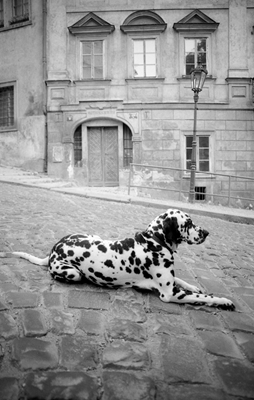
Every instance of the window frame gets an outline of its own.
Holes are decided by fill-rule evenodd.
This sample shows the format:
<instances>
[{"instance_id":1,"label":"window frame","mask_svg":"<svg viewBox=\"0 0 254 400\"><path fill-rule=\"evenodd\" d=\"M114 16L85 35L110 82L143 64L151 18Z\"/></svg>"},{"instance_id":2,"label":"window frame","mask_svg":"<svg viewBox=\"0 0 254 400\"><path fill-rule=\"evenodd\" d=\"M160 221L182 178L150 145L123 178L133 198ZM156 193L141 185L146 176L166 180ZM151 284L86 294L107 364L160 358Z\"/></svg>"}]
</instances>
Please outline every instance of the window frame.
<instances>
[{"instance_id":1,"label":"window frame","mask_svg":"<svg viewBox=\"0 0 254 400\"><path fill-rule=\"evenodd\" d=\"M3 7L0 9L0 13L2 14L2 17L0 16L0 24L0 28L4 27L4 0L0 0L0 7Z\"/></svg>"},{"instance_id":2,"label":"window frame","mask_svg":"<svg viewBox=\"0 0 254 400\"><path fill-rule=\"evenodd\" d=\"M0 132L12 131L17 130L17 98L16 87L16 83L15 81L12 81L8 82L0 83L0 89L2 88L9 87L13 87L13 125L0 126Z\"/></svg>"},{"instance_id":3,"label":"window frame","mask_svg":"<svg viewBox=\"0 0 254 400\"><path fill-rule=\"evenodd\" d=\"M10 22L11 26L13 24L26 22L30 21L31 11L30 0L21 0L22 14L20 15L15 15L15 7L16 9L15 1L18 1L16 0L12 0L12 7L11 14L12 16ZM27 3L27 13L24 12L25 3Z\"/></svg>"},{"instance_id":4,"label":"window frame","mask_svg":"<svg viewBox=\"0 0 254 400\"><path fill-rule=\"evenodd\" d=\"M185 77L190 77L190 75L186 73L185 51L185 40L188 39L206 39L206 68L208 72L208 77L212 77L213 68L212 65L213 65L212 58L212 51L211 47L212 47L211 41L212 41L211 35L210 33L194 32L188 33L184 32L186 33L180 33L180 41L179 58L180 72L180 76Z\"/></svg>"},{"instance_id":5,"label":"window frame","mask_svg":"<svg viewBox=\"0 0 254 400\"><path fill-rule=\"evenodd\" d=\"M97 38L99 39L94 39L86 40L88 39L81 40L81 79L84 80L96 80L105 79L105 40L101 38ZM84 77L84 66L83 59L84 55L83 50L83 43L92 43L93 51L94 49L94 43L97 42L102 42L102 76L100 77L95 77L94 70L95 72L94 65L94 56L95 56L94 52L90 55L92 56L91 69L91 76L90 78L86 77Z\"/></svg>"},{"instance_id":6,"label":"window frame","mask_svg":"<svg viewBox=\"0 0 254 400\"><path fill-rule=\"evenodd\" d=\"M96 81L105 80L107 75L107 70L106 49L106 38L101 36L97 36L99 37L93 37L83 38L79 40L79 44L80 48L78 64L79 66L79 74L80 80L85 81ZM102 77L100 78L90 77L92 78L85 78L83 75L83 43L86 42L91 42L93 43L99 41L103 42L102 43L102 50L103 48L102 55L102 66L103 70Z\"/></svg>"},{"instance_id":7,"label":"window frame","mask_svg":"<svg viewBox=\"0 0 254 400\"><path fill-rule=\"evenodd\" d=\"M209 178L213 178L213 176L209 176L209 174L213 174L215 162L214 163L215 153L214 132L212 131L201 131L203 132L198 132L196 133L197 141L197 145L196 149L197 153L197 158L196 162L197 164L196 171L199 171L199 164L198 166L199 154L198 152L199 148L199 137L209 137L209 171L201 171L196 174L197 179L202 178L200 179ZM186 144L186 138L189 137L193 137L193 131L183 131L181 137L181 141L182 155L181 159L182 169L184 169L185 170L183 175L186 179L190 177L190 171L186 171L187 163L187 159L186 152L187 148Z\"/></svg>"},{"instance_id":8,"label":"window frame","mask_svg":"<svg viewBox=\"0 0 254 400\"><path fill-rule=\"evenodd\" d=\"M157 78L158 74L157 69L158 71L157 63L158 65L157 58L157 43L155 38L136 38L132 40L133 50L132 50L133 70L133 78L139 79L146 78ZM143 65L144 69L144 75L142 76L135 76L135 65L137 66L138 64L135 64L135 54L135 44L138 41L142 42L142 47L143 52L138 54L142 54L143 60L143 64L139 65ZM147 68L149 64L147 62L147 56L148 52L146 50L146 42L148 42L149 41L154 41L155 53L154 51L155 59L155 64L150 64L155 66L155 75L147 75Z\"/></svg>"}]
</instances>

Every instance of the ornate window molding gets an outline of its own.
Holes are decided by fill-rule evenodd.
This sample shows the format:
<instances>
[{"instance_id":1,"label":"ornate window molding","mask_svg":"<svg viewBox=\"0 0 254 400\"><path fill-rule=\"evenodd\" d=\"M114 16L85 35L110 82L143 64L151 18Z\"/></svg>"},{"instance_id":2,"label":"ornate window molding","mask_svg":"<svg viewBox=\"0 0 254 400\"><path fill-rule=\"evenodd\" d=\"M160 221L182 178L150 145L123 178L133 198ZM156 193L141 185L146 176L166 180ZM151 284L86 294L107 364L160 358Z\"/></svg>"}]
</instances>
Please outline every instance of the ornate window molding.
<instances>
[{"instance_id":1,"label":"ornate window molding","mask_svg":"<svg viewBox=\"0 0 254 400\"><path fill-rule=\"evenodd\" d=\"M173 29L177 31L178 32L190 33L191 32L197 32L201 31L203 33L211 33L215 31L218 27L220 23L217 23L209 17L199 10L194 10L189 14L185 17L173 25Z\"/></svg>"},{"instance_id":2,"label":"ornate window molding","mask_svg":"<svg viewBox=\"0 0 254 400\"><path fill-rule=\"evenodd\" d=\"M135 33L140 33L145 34L150 33L159 34L166 29L167 25L163 19L159 15L154 12L148 10L139 11L135 12L128 16L124 22L120 27L121 31L126 34Z\"/></svg>"},{"instance_id":3,"label":"ornate window molding","mask_svg":"<svg viewBox=\"0 0 254 400\"><path fill-rule=\"evenodd\" d=\"M106 35L111 33L115 30L115 26L109 23L98 16L92 12L91 12L84 17L68 28L71 34L76 35L76 36L85 34L87 35L91 34L100 35Z\"/></svg>"}]
</instances>

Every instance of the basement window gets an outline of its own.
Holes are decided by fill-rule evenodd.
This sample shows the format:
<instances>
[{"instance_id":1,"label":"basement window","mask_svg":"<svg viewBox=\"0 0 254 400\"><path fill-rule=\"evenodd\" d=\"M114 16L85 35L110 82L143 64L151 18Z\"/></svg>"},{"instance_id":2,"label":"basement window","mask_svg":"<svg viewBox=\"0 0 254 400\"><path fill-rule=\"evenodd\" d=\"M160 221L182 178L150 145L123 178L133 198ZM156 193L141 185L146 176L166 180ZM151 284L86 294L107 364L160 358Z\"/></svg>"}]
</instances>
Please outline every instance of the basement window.
<instances>
[{"instance_id":1,"label":"basement window","mask_svg":"<svg viewBox=\"0 0 254 400\"><path fill-rule=\"evenodd\" d=\"M201 187L201 186L199 187L195 187L195 200L200 201L205 201L206 199L206 187Z\"/></svg>"}]
</instances>

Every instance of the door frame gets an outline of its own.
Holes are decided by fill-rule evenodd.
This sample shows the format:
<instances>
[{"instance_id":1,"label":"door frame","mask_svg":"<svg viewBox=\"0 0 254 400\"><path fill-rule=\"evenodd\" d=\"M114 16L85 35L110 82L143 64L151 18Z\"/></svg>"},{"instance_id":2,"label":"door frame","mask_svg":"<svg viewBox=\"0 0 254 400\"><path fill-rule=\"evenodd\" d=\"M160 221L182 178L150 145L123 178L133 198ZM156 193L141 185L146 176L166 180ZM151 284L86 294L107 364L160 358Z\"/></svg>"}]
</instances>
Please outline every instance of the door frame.
<instances>
[{"instance_id":1,"label":"door frame","mask_svg":"<svg viewBox=\"0 0 254 400\"><path fill-rule=\"evenodd\" d=\"M117 128L118 136L118 184L119 186L119 181L120 169L123 168L123 123L119 121L113 119L105 118L97 118L86 121L82 124L82 145L83 163L83 167L86 171L87 181L88 186L89 184L89 180L88 161L89 157L88 152L88 128L99 127L112 127Z\"/></svg>"}]
</instances>

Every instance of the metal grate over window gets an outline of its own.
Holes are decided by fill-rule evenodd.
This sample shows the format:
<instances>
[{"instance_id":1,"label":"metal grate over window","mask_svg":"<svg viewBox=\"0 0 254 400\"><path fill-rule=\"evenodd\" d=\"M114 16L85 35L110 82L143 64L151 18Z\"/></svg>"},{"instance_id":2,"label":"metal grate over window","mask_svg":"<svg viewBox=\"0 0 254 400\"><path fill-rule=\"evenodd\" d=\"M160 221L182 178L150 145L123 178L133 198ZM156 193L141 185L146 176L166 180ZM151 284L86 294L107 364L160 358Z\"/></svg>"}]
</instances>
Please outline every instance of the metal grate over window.
<instances>
[{"instance_id":1,"label":"metal grate over window","mask_svg":"<svg viewBox=\"0 0 254 400\"><path fill-rule=\"evenodd\" d=\"M76 130L74 134L74 165L77 167L81 167L82 155L82 133L81 124Z\"/></svg>"},{"instance_id":2,"label":"metal grate over window","mask_svg":"<svg viewBox=\"0 0 254 400\"><path fill-rule=\"evenodd\" d=\"M131 131L127 125L124 125L123 128L123 167L129 167L130 163L134 162L133 161L133 148L132 135Z\"/></svg>"},{"instance_id":3,"label":"metal grate over window","mask_svg":"<svg viewBox=\"0 0 254 400\"><path fill-rule=\"evenodd\" d=\"M206 199L206 187L195 187L195 200L200 201L205 201Z\"/></svg>"},{"instance_id":4,"label":"metal grate over window","mask_svg":"<svg viewBox=\"0 0 254 400\"><path fill-rule=\"evenodd\" d=\"M11 86L0 87L0 127L9 127L14 126L14 88L15 87Z\"/></svg>"}]
</instances>

